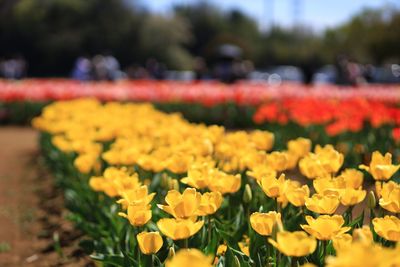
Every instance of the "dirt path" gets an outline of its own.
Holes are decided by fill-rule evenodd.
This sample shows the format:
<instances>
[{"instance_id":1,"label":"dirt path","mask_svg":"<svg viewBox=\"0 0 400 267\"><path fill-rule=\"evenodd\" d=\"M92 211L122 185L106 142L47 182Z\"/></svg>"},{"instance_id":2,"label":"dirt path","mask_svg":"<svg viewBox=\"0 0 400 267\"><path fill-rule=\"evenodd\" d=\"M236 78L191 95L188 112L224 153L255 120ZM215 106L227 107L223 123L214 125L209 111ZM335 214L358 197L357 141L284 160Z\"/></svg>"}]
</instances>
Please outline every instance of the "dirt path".
<instances>
[{"instance_id":1,"label":"dirt path","mask_svg":"<svg viewBox=\"0 0 400 267\"><path fill-rule=\"evenodd\" d=\"M8 127L0 129L0 229L0 266L21 266L25 259L32 255L34 250L32 246L35 242L33 237L31 224L35 217L35 207L37 203L35 195L35 185L31 183L35 178L36 174L32 166L32 159L37 152L36 147L37 134L34 130L27 128L21 128Z\"/></svg>"},{"instance_id":2,"label":"dirt path","mask_svg":"<svg viewBox=\"0 0 400 267\"><path fill-rule=\"evenodd\" d=\"M39 155L37 147L38 133L31 128L9 127L1 127L0 132L0 267L37 266L85 266L89 263L86 257L82 254L77 245L80 235L64 217L66 212L63 208L63 201L62 194L55 188L51 177L40 168L38 162ZM60 248L56 252L54 242L58 235Z\"/></svg>"}]
</instances>

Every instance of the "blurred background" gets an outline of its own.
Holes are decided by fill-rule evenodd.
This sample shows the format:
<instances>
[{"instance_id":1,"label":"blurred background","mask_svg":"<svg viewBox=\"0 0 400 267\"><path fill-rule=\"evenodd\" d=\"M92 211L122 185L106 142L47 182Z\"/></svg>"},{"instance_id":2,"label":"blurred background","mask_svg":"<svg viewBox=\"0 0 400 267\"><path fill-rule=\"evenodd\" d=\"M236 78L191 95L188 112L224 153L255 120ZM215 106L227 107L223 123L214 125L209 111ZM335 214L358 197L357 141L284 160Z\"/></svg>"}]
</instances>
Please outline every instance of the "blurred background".
<instances>
[{"instance_id":1,"label":"blurred background","mask_svg":"<svg viewBox=\"0 0 400 267\"><path fill-rule=\"evenodd\" d=\"M400 2L395 0L330 0L326 1L312 0L253 0L249 1L231 0L30 0L0 0L0 77L18 79L26 77L70 77L80 80L159 79L181 80L218 79L228 83L243 79L258 80L276 83L291 81L302 83L332 83L350 85L369 83L400 83Z\"/></svg>"}]
</instances>

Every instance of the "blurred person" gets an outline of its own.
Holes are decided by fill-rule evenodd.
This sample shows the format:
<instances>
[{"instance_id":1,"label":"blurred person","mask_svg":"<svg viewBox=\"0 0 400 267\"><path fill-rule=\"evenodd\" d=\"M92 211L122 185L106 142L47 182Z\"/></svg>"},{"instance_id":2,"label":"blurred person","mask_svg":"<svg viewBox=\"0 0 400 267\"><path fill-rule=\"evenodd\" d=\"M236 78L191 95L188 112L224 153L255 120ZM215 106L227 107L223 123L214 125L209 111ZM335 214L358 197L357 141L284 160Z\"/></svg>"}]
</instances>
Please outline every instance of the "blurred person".
<instances>
[{"instance_id":1,"label":"blurred person","mask_svg":"<svg viewBox=\"0 0 400 267\"><path fill-rule=\"evenodd\" d=\"M208 68L204 58L200 57L196 57L194 60L194 65L193 70L195 74L195 80L200 80L209 79L210 77L209 78Z\"/></svg>"},{"instance_id":2,"label":"blurred person","mask_svg":"<svg viewBox=\"0 0 400 267\"><path fill-rule=\"evenodd\" d=\"M99 55L94 56L92 60L93 70L93 75L95 80L107 80L108 78L107 62L106 61L103 55L97 54Z\"/></svg>"},{"instance_id":3,"label":"blurred person","mask_svg":"<svg viewBox=\"0 0 400 267\"><path fill-rule=\"evenodd\" d=\"M120 65L117 59L113 56L109 54L104 57L104 62L107 74L107 80L113 81L118 79L122 78L123 75L121 71L120 70Z\"/></svg>"},{"instance_id":4,"label":"blurred person","mask_svg":"<svg viewBox=\"0 0 400 267\"><path fill-rule=\"evenodd\" d=\"M364 68L363 75L367 83L372 83L374 78L375 72L375 67L371 64L367 64Z\"/></svg>"},{"instance_id":5,"label":"blurred person","mask_svg":"<svg viewBox=\"0 0 400 267\"><path fill-rule=\"evenodd\" d=\"M25 78L26 74L27 65L25 59L21 56L19 55L14 58L13 58L0 62L0 70L1 76L2 76L7 79L20 79Z\"/></svg>"},{"instance_id":6,"label":"blurred person","mask_svg":"<svg viewBox=\"0 0 400 267\"><path fill-rule=\"evenodd\" d=\"M250 60L245 60L242 62L242 66L244 74L244 78L247 79L249 77L250 73L251 73L255 70L254 63Z\"/></svg>"},{"instance_id":7,"label":"blurred person","mask_svg":"<svg viewBox=\"0 0 400 267\"><path fill-rule=\"evenodd\" d=\"M363 70L360 64L359 64L354 61L349 61L347 64L347 70L349 77L350 84L354 86L355 86L367 83L366 82L363 75Z\"/></svg>"},{"instance_id":8,"label":"blurred person","mask_svg":"<svg viewBox=\"0 0 400 267\"><path fill-rule=\"evenodd\" d=\"M22 55L17 55L15 59L16 63L15 75L14 78L17 79L21 79L25 77L26 77L27 73L27 63L25 59Z\"/></svg>"},{"instance_id":9,"label":"blurred person","mask_svg":"<svg viewBox=\"0 0 400 267\"><path fill-rule=\"evenodd\" d=\"M146 62L146 69L150 77L150 78L160 80L165 79L165 75L166 69L165 65L159 62L156 59L152 58L148 58Z\"/></svg>"},{"instance_id":10,"label":"blurred person","mask_svg":"<svg viewBox=\"0 0 400 267\"><path fill-rule=\"evenodd\" d=\"M348 71L347 67L348 63L348 58L344 55L338 55L335 62L335 66L337 74L336 83L339 85L348 85L350 84L350 80Z\"/></svg>"},{"instance_id":11,"label":"blurred person","mask_svg":"<svg viewBox=\"0 0 400 267\"><path fill-rule=\"evenodd\" d=\"M78 80L83 81L87 81L92 80L92 64L88 58L84 57L80 57L75 61L75 65L72 72L72 78Z\"/></svg>"},{"instance_id":12,"label":"blurred person","mask_svg":"<svg viewBox=\"0 0 400 267\"><path fill-rule=\"evenodd\" d=\"M146 69L143 67L137 64L132 64L134 65L130 65L125 71L128 79L140 80L145 79L149 79L149 75Z\"/></svg>"},{"instance_id":13,"label":"blurred person","mask_svg":"<svg viewBox=\"0 0 400 267\"><path fill-rule=\"evenodd\" d=\"M223 59L225 60L220 60L216 65L214 71L214 76L219 80L226 83L232 83L236 80L234 76L233 65L233 61L231 60Z\"/></svg>"},{"instance_id":14,"label":"blurred person","mask_svg":"<svg viewBox=\"0 0 400 267\"><path fill-rule=\"evenodd\" d=\"M243 71L242 60L241 62L242 49L236 45L230 44L221 44L216 51L219 58L214 70L214 74L216 78L223 82L228 83L233 83L244 76Z\"/></svg>"}]
</instances>

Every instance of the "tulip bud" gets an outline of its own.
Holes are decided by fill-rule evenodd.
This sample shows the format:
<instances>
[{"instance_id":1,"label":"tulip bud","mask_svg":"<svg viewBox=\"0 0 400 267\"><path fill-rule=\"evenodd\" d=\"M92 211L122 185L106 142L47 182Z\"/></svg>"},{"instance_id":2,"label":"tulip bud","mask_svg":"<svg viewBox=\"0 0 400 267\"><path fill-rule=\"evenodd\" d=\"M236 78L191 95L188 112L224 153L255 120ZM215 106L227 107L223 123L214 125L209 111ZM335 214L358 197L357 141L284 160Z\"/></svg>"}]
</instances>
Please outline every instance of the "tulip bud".
<instances>
[{"instance_id":1,"label":"tulip bud","mask_svg":"<svg viewBox=\"0 0 400 267\"><path fill-rule=\"evenodd\" d=\"M376 206L376 200L375 195L373 191L370 191L367 198L367 204L370 209L374 209Z\"/></svg>"},{"instance_id":2,"label":"tulip bud","mask_svg":"<svg viewBox=\"0 0 400 267\"><path fill-rule=\"evenodd\" d=\"M240 267L241 265L239 260L237 256L235 255L233 259L235 259L233 261L233 265L231 266L236 267Z\"/></svg>"},{"instance_id":3,"label":"tulip bud","mask_svg":"<svg viewBox=\"0 0 400 267\"><path fill-rule=\"evenodd\" d=\"M177 179L172 179L172 185L171 189L174 190L178 191L179 193L179 183Z\"/></svg>"},{"instance_id":4,"label":"tulip bud","mask_svg":"<svg viewBox=\"0 0 400 267\"><path fill-rule=\"evenodd\" d=\"M174 190L179 191L179 184L177 180L170 177L168 179L168 189L170 190Z\"/></svg>"},{"instance_id":5,"label":"tulip bud","mask_svg":"<svg viewBox=\"0 0 400 267\"><path fill-rule=\"evenodd\" d=\"M162 188L168 188L169 183L169 179L167 178L169 178L164 172L161 176L161 179L160 184Z\"/></svg>"},{"instance_id":6,"label":"tulip bud","mask_svg":"<svg viewBox=\"0 0 400 267\"><path fill-rule=\"evenodd\" d=\"M243 202L246 204L250 203L252 199L252 192L251 188L249 184L246 184L245 187L243 195Z\"/></svg>"},{"instance_id":7,"label":"tulip bud","mask_svg":"<svg viewBox=\"0 0 400 267\"><path fill-rule=\"evenodd\" d=\"M275 223L273 226L271 234L272 239L276 240L277 234L279 232L283 230L281 224L279 223Z\"/></svg>"},{"instance_id":8,"label":"tulip bud","mask_svg":"<svg viewBox=\"0 0 400 267\"><path fill-rule=\"evenodd\" d=\"M175 255L175 250L173 246L172 245L169 249L168 256L169 259L173 258Z\"/></svg>"}]
</instances>

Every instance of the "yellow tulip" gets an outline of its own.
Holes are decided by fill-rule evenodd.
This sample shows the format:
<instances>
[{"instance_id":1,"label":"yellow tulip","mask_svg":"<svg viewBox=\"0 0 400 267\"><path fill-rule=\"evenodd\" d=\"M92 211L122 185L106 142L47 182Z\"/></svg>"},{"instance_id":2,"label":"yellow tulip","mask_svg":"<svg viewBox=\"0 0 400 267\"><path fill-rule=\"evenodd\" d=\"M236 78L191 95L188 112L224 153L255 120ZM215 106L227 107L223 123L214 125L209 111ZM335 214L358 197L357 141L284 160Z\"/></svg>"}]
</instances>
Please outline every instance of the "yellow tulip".
<instances>
[{"instance_id":1,"label":"yellow tulip","mask_svg":"<svg viewBox=\"0 0 400 267\"><path fill-rule=\"evenodd\" d=\"M244 239L240 242L238 244L239 247L242 252L249 257L250 256L249 247L250 243L250 239L246 236L244 236Z\"/></svg>"},{"instance_id":2,"label":"yellow tulip","mask_svg":"<svg viewBox=\"0 0 400 267\"><path fill-rule=\"evenodd\" d=\"M355 169L344 169L346 170L342 171L338 178L340 177L343 178L346 187L349 188L357 189L361 187L363 183L363 174L362 172Z\"/></svg>"},{"instance_id":3,"label":"yellow tulip","mask_svg":"<svg viewBox=\"0 0 400 267\"><path fill-rule=\"evenodd\" d=\"M309 198L310 191L308 186L306 185L302 185L304 186L288 190L285 194L289 202L293 205L297 207L300 207L305 205L305 202L307 198Z\"/></svg>"},{"instance_id":4,"label":"yellow tulip","mask_svg":"<svg viewBox=\"0 0 400 267\"><path fill-rule=\"evenodd\" d=\"M358 242L354 242L350 247L343 247L336 251L336 256L328 256L326 260L326 267L361 267L394 266L398 266L393 264L393 258L395 258L395 254L393 249L383 248L376 244L367 244Z\"/></svg>"},{"instance_id":5,"label":"yellow tulip","mask_svg":"<svg viewBox=\"0 0 400 267\"><path fill-rule=\"evenodd\" d=\"M322 215L315 219L310 216L306 216L307 225L301 225L302 229L303 229L307 232L315 237L320 240L329 240L338 235L344 234L349 231L352 227L342 227L344 223L344 220L342 216L338 215L328 216L330 215Z\"/></svg>"},{"instance_id":6,"label":"yellow tulip","mask_svg":"<svg viewBox=\"0 0 400 267\"><path fill-rule=\"evenodd\" d=\"M109 181L107 181L102 177L98 177L92 176L89 180L89 185L92 189L92 190L100 192L105 191L107 187L112 187L113 191L111 192L109 192L106 194L112 197L119 195L118 194L118 192L111 186Z\"/></svg>"},{"instance_id":7,"label":"yellow tulip","mask_svg":"<svg viewBox=\"0 0 400 267\"><path fill-rule=\"evenodd\" d=\"M365 225L361 228L354 229L353 234L353 239L358 242L363 242L369 244L373 243L373 235L369 226L367 225Z\"/></svg>"},{"instance_id":8,"label":"yellow tulip","mask_svg":"<svg viewBox=\"0 0 400 267\"><path fill-rule=\"evenodd\" d=\"M379 205L383 208L391 212L396 213L400 213L400 185L392 181L383 184L381 189L379 193L380 193L381 197L379 200Z\"/></svg>"},{"instance_id":9,"label":"yellow tulip","mask_svg":"<svg viewBox=\"0 0 400 267\"><path fill-rule=\"evenodd\" d=\"M322 147L321 148L318 144L315 149L315 153L308 153L305 157L300 160L299 165L301 173L310 179L314 179L318 177L326 177L337 172L343 164L344 156L333 148L333 146L329 145Z\"/></svg>"},{"instance_id":10,"label":"yellow tulip","mask_svg":"<svg viewBox=\"0 0 400 267\"><path fill-rule=\"evenodd\" d=\"M108 167L104 172L102 177L90 177L89 184L93 190L97 191L101 191L105 192L108 196L113 197L120 195L127 191L135 190L141 186L137 173L129 174L126 168L119 169L114 167Z\"/></svg>"},{"instance_id":11,"label":"yellow tulip","mask_svg":"<svg viewBox=\"0 0 400 267\"><path fill-rule=\"evenodd\" d=\"M147 171L161 172L165 167L164 161L162 160L161 156L156 154L156 152L153 152L153 154L142 154L138 155L137 162L138 165L142 168Z\"/></svg>"},{"instance_id":12,"label":"yellow tulip","mask_svg":"<svg viewBox=\"0 0 400 267\"><path fill-rule=\"evenodd\" d=\"M280 194L277 198L277 201L281 204L284 209L289 202L289 201L287 197L287 193L296 189L300 188L300 183L297 181L288 179L286 180L285 180L280 190Z\"/></svg>"},{"instance_id":13,"label":"yellow tulip","mask_svg":"<svg viewBox=\"0 0 400 267\"><path fill-rule=\"evenodd\" d=\"M160 219L157 223L157 225L160 231L165 235L170 238L174 240L186 239L192 236L198 232L202 227L204 223L204 221L200 221L194 222L190 219L179 219L163 218L165 219Z\"/></svg>"},{"instance_id":14,"label":"yellow tulip","mask_svg":"<svg viewBox=\"0 0 400 267\"><path fill-rule=\"evenodd\" d=\"M311 140L309 139L303 138L302 137L292 140L290 140L287 144L288 150L299 157L303 157L308 154L311 150Z\"/></svg>"},{"instance_id":15,"label":"yellow tulip","mask_svg":"<svg viewBox=\"0 0 400 267\"><path fill-rule=\"evenodd\" d=\"M224 255L227 249L227 245L225 244L220 244L217 249L217 253L215 254L220 255Z\"/></svg>"},{"instance_id":16,"label":"yellow tulip","mask_svg":"<svg viewBox=\"0 0 400 267\"><path fill-rule=\"evenodd\" d=\"M258 182L261 187L266 195L271 198L276 198L282 195L285 184L285 175L281 174L279 178L277 179L273 176L266 176L262 178L262 180Z\"/></svg>"},{"instance_id":17,"label":"yellow tulip","mask_svg":"<svg viewBox=\"0 0 400 267\"><path fill-rule=\"evenodd\" d=\"M220 192L205 192L201 197L201 201L196 214L199 216L204 216L214 214L220 207L222 203L223 199L223 198Z\"/></svg>"},{"instance_id":18,"label":"yellow tulip","mask_svg":"<svg viewBox=\"0 0 400 267\"><path fill-rule=\"evenodd\" d=\"M317 145L315 149L315 152L318 156L324 168L329 173L335 173L339 170L343 163L344 159L344 155L336 150L334 148L332 145L326 145L323 147Z\"/></svg>"},{"instance_id":19,"label":"yellow tulip","mask_svg":"<svg viewBox=\"0 0 400 267\"><path fill-rule=\"evenodd\" d=\"M349 234L341 234L343 235L338 235L333 237L332 239L332 243L334 248L336 251L346 249L346 248L350 248L352 243L353 237Z\"/></svg>"},{"instance_id":20,"label":"yellow tulip","mask_svg":"<svg viewBox=\"0 0 400 267\"><path fill-rule=\"evenodd\" d=\"M305 200L305 205L307 209L320 214L333 214L336 210L338 207L340 203L339 198L335 195L326 195L314 194L312 197Z\"/></svg>"},{"instance_id":21,"label":"yellow tulip","mask_svg":"<svg viewBox=\"0 0 400 267\"><path fill-rule=\"evenodd\" d=\"M200 163L194 163L189 167L187 177L181 178L181 182L197 189L203 189L207 187L209 183L210 178L212 175L213 170L214 172L214 163L208 162L204 162Z\"/></svg>"},{"instance_id":22,"label":"yellow tulip","mask_svg":"<svg viewBox=\"0 0 400 267\"><path fill-rule=\"evenodd\" d=\"M184 249L178 251L173 258L166 261L166 267L182 267L186 266L197 267L211 267L212 265L213 257L211 256L206 256L200 251L196 249Z\"/></svg>"},{"instance_id":23,"label":"yellow tulip","mask_svg":"<svg viewBox=\"0 0 400 267\"><path fill-rule=\"evenodd\" d=\"M117 203L122 205L122 208L126 210L130 204L134 205L139 203L148 204L151 202L155 195L155 193L152 193L148 195L148 187L144 185L136 189L128 190L124 191L121 193L122 199L118 200Z\"/></svg>"},{"instance_id":24,"label":"yellow tulip","mask_svg":"<svg viewBox=\"0 0 400 267\"><path fill-rule=\"evenodd\" d=\"M82 173L86 174L88 173L99 164L98 157L100 155L93 153L86 153L84 154L80 154L74 161L74 166Z\"/></svg>"},{"instance_id":25,"label":"yellow tulip","mask_svg":"<svg viewBox=\"0 0 400 267\"><path fill-rule=\"evenodd\" d=\"M275 151L267 155L266 160L266 165L276 171L280 172L286 170L288 166L288 156L286 152L279 151Z\"/></svg>"},{"instance_id":26,"label":"yellow tulip","mask_svg":"<svg viewBox=\"0 0 400 267\"><path fill-rule=\"evenodd\" d=\"M200 205L201 201L201 193L197 192L195 188L186 188L182 194L176 190L172 190L168 191L167 195L165 198L165 200L168 205L156 205L161 209L170 214L176 218L189 218L196 215L196 213Z\"/></svg>"},{"instance_id":27,"label":"yellow tulip","mask_svg":"<svg viewBox=\"0 0 400 267\"><path fill-rule=\"evenodd\" d=\"M299 160L300 159L298 155L290 151L281 151L287 155L287 160L286 169L291 170L295 168L296 168L297 165Z\"/></svg>"},{"instance_id":28,"label":"yellow tulip","mask_svg":"<svg viewBox=\"0 0 400 267\"><path fill-rule=\"evenodd\" d=\"M282 253L287 256L294 257L302 257L310 254L314 252L317 246L317 242L315 238L307 235L306 233L302 231L289 232L283 231L285 232L278 232L276 241L270 238L267 240Z\"/></svg>"},{"instance_id":29,"label":"yellow tulip","mask_svg":"<svg viewBox=\"0 0 400 267\"><path fill-rule=\"evenodd\" d=\"M73 151L72 142L65 137L66 136L60 135L55 135L57 136L53 136L51 140L52 144L55 146L60 150L64 152L71 152Z\"/></svg>"},{"instance_id":30,"label":"yellow tulip","mask_svg":"<svg viewBox=\"0 0 400 267\"><path fill-rule=\"evenodd\" d=\"M261 181L263 177L268 177L273 176L271 177L276 177L277 173L276 171L269 167L265 165L259 165L255 167L248 171L247 172L246 174L251 177L257 180L257 181Z\"/></svg>"},{"instance_id":31,"label":"yellow tulip","mask_svg":"<svg viewBox=\"0 0 400 267\"><path fill-rule=\"evenodd\" d=\"M366 170L372 175L375 180L381 181L385 181L391 178L396 171L400 168L400 165L393 165L392 162L392 155L389 153L387 153L383 156L380 152L376 151L374 152L373 152L371 161L369 166L364 165L360 165L359 168Z\"/></svg>"},{"instance_id":32,"label":"yellow tulip","mask_svg":"<svg viewBox=\"0 0 400 267\"><path fill-rule=\"evenodd\" d=\"M275 225L280 225L282 224L281 219L281 214L274 211L271 211L267 213L262 213L256 212L250 215L250 223L252 228L259 234L265 236L270 236L272 232Z\"/></svg>"},{"instance_id":33,"label":"yellow tulip","mask_svg":"<svg viewBox=\"0 0 400 267\"><path fill-rule=\"evenodd\" d=\"M152 215L151 206L149 205L129 205L127 211L127 213L123 213L121 212L117 214L120 216L128 219L131 225L136 226L142 226L144 225L151 219Z\"/></svg>"},{"instance_id":34,"label":"yellow tulip","mask_svg":"<svg viewBox=\"0 0 400 267\"><path fill-rule=\"evenodd\" d=\"M264 150L268 151L269 150L273 147L274 141L274 134L268 131L254 130L248 134L250 140L249 141L254 144L255 148L258 150Z\"/></svg>"},{"instance_id":35,"label":"yellow tulip","mask_svg":"<svg viewBox=\"0 0 400 267\"><path fill-rule=\"evenodd\" d=\"M147 255L156 253L159 251L163 244L163 240L159 233L160 232L142 232L137 235L137 239L139 246L140 249L142 253Z\"/></svg>"},{"instance_id":36,"label":"yellow tulip","mask_svg":"<svg viewBox=\"0 0 400 267\"><path fill-rule=\"evenodd\" d=\"M165 167L171 171L172 172L177 174L181 174L187 172L190 165L193 161L193 158L189 156L185 153L176 153L172 155L166 160L164 162Z\"/></svg>"},{"instance_id":37,"label":"yellow tulip","mask_svg":"<svg viewBox=\"0 0 400 267\"><path fill-rule=\"evenodd\" d=\"M340 195L340 191L341 189L345 189L346 187L344 179L340 178L323 177L325 178L320 178L313 180L313 186L317 193L323 195L331 195L333 194L338 196Z\"/></svg>"},{"instance_id":38,"label":"yellow tulip","mask_svg":"<svg viewBox=\"0 0 400 267\"><path fill-rule=\"evenodd\" d=\"M248 149L246 152L240 153L241 160L246 168L250 170L253 170L260 167L265 167L266 164L267 154L265 151L261 151L252 149Z\"/></svg>"},{"instance_id":39,"label":"yellow tulip","mask_svg":"<svg viewBox=\"0 0 400 267\"><path fill-rule=\"evenodd\" d=\"M347 206L352 206L357 204L361 202L365 199L366 195L366 191L364 190L359 190L351 188L347 188L340 191L340 201L342 205Z\"/></svg>"},{"instance_id":40,"label":"yellow tulip","mask_svg":"<svg viewBox=\"0 0 400 267\"><path fill-rule=\"evenodd\" d=\"M394 216L386 216L383 218L374 218L372 222L376 233L387 240L398 242L400 241L400 219Z\"/></svg>"},{"instance_id":41,"label":"yellow tulip","mask_svg":"<svg viewBox=\"0 0 400 267\"><path fill-rule=\"evenodd\" d=\"M241 184L241 175L239 174L233 175L227 174L221 171L218 171L213 175L212 179L209 184L209 189L213 192L219 192L222 194L233 193L237 192L240 188Z\"/></svg>"},{"instance_id":42,"label":"yellow tulip","mask_svg":"<svg viewBox=\"0 0 400 267\"><path fill-rule=\"evenodd\" d=\"M316 154L312 153L309 153L308 155L303 158L299 161L299 168L301 173L305 176L310 179L314 179L318 177L326 177L330 175L321 163L319 158Z\"/></svg>"}]
</instances>

